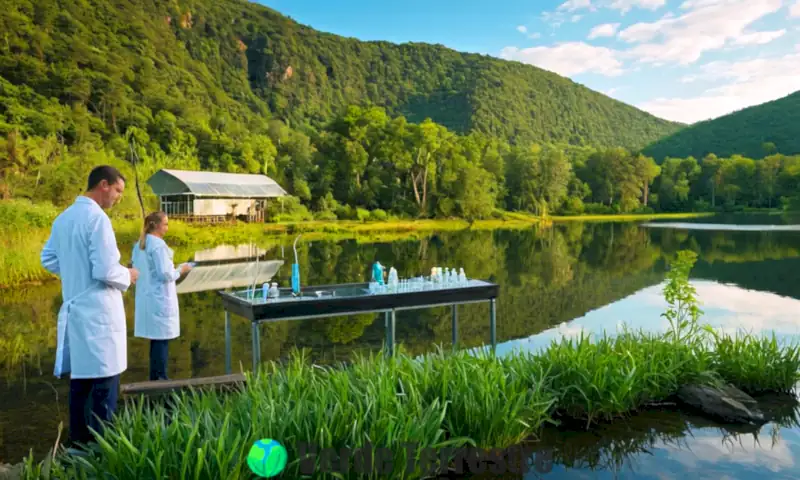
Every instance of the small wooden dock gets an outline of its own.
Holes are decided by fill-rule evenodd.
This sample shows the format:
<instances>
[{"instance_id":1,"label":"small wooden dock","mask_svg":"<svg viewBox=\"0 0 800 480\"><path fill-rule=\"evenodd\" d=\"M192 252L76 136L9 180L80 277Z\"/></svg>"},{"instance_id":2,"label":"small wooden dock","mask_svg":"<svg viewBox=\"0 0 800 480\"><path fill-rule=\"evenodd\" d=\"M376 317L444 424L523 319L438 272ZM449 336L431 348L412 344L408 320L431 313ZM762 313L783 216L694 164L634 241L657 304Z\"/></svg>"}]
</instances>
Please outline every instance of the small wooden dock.
<instances>
[{"instance_id":1,"label":"small wooden dock","mask_svg":"<svg viewBox=\"0 0 800 480\"><path fill-rule=\"evenodd\" d=\"M120 392L122 396L145 395L162 395L177 391L189 389L232 389L241 388L246 382L246 378L244 374L239 373L208 377L174 380L148 381L125 384L120 387Z\"/></svg>"}]
</instances>

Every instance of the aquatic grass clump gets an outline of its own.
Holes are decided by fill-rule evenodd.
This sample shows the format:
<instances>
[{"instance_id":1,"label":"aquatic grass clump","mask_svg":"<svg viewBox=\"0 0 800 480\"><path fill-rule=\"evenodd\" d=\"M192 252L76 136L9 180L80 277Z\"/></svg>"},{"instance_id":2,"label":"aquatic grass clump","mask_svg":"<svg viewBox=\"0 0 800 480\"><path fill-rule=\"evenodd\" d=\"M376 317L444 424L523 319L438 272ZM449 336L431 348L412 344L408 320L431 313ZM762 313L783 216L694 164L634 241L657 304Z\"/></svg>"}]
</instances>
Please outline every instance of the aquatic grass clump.
<instances>
[{"instance_id":1,"label":"aquatic grass clump","mask_svg":"<svg viewBox=\"0 0 800 480\"><path fill-rule=\"evenodd\" d=\"M399 387L411 360L400 358L396 361L383 361L370 357L360 356L346 368L310 366L304 356L294 354L290 363L284 370L276 364L270 364L258 378L248 385L246 394L236 398L230 406L239 423L249 422L259 437L268 436L283 442L289 453L290 463L287 467L290 471L299 468L300 444L305 443L320 449L349 447L353 449L369 445L373 448L392 448L395 453L393 464L393 475L414 475L406 470L408 451L401 447L406 444L412 444L420 448L441 447L453 443L459 446L467 443L468 439L446 439L442 424L447 411L446 405L436 399L429 401L423 398L419 389L411 383L403 390ZM316 458L316 472L322 466Z\"/></svg>"},{"instance_id":2,"label":"aquatic grass clump","mask_svg":"<svg viewBox=\"0 0 800 480\"><path fill-rule=\"evenodd\" d=\"M747 333L733 335L711 332L714 338L713 361L713 368L726 382L731 383L747 393L752 394L767 392L791 392L800 380L800 348L797 344L781 345L774 333L769 337L757 337Z\"/></svg>"},{"instance_id":3,"label":"aquatic grass clump","mask_svg":"<svg viewBox=\"0 0 800 480\"><path fill-rule=\"evenodd\" d=\"M233 425L230 413L226 413L227 402L223 396L183 393L172 396L169 408L163 405L145 406L145 402L134 402L119 413L112 428L107 428L92 447L88 457L62 456L57 470L51 471L51 478L85 479L102 477L113 478L241 478L246 474L245 459L251 444L248 440L250 430L247 425Z\"/></svg>"},{"instance_id":4,"label":"aquatic grass clump","mask_svg":"<svg viewBox=\"0 0 800 480\"><path fill-rule=\"evenodd\" d=\"M463 351L446 354L442 350L413 361L403 360L404 366L400 387L401 391L412 388L420 389L426 402L441 402L447 405L447 412L443 421L443 426L450 436L468 438L479 448L507 448L535 435L544 424L551 421L550 413L555 402L553 394L544 387L545 372L538 365L528 364L521 368L513 368L520 366L483 350L473 353Z\"/></svg>"},{"instance_id":5,"label":"aquatic grass clump","mask_svg":"<svg viewBox=\"0 0 800 480\"><path fill-rule=\"evenodd\" d=\"M690 345L676 345L663 336L626 332L614 337L604 336L593 342L583 332L576 338L563 338L559 341L553 341L549 348L536 356L536 360L549 374L547 378L549 389L556 392L558 413L567 417L586 420L587 425L596 420L609 420L636 410L649 403L662 401L676 392L679 385L689 378L701 375L707 369L709 361L701 352L693 352Z\"/></svg>"},{"instance_id":6,"label":"aquatic grass clump","mask_svg":"<svg viewBox=\"0 0 800 480\"><path fill-rule=\"evenodd\" d=\"M668 335L625 334L592 342L585 336L552 344L545 352L496 357L489 354L437 353L414 359L399 351L391 358L384 358L381 353L358 357L347 367L312 366L305 355L294 352L288 364L268 363L241 391L228 394L189 392L171 395L166 405L148 405L140 401L121 411L114 424L106 430L89 457L60 457L48 467L51 478L252 478L245 462L247 451L254 441L267 437L279 440L290 453L285 478L300 477L303 443L320 448L390 448L394 453L392 477L421 478L422 472L408 470L408 454L416 458L420 453L405 446L437 449L469 445L487 448L506 448L538 435L555 413L592 422L621 416L674 394L684 381L716 373L711 350L698 350L696 344L676 345ZM756 364L752 350L735 351L744 364ZM324 459L311 457L315 471L320 472ZM767 363L783 357L775 356L777 350L763 355ZM42 466L28 462L31 473Z\"/></svg>"},{"instance_id":7,"label":"aquatic grass clump","mask_svg":"<svg viewBox=\"0 0 800 480\"><path fill-rule=\"evenodd\" d=\"M266 365L260 375L252 377L242 392L226 395L215 393L184 393L171 396L169 411L164 407L146 408L139 406L125 410L100 440L98 454L88 459L65 459L65 478L88 478L107 475L122 478L251 478L245 460L249 446L258 439L267 437L279 440L288 451L287 478L297 478L300 473L304 444L318 448L359 448L369 445L372 449L389 448L394 452L392 477L419 478L423 472L408 471L408 455L418 456L421 449L474 445L475 435L461 437L448 433L446 425L459 423L448 419L448 402L422 394L430 391L423 378L414 374L416 360L401 354L390 361L368 357L358 358L346 368L311 366L304 355L295 353L285 367L274 363ZM476 425L491 412L472 402ZM318 473L323 466L321 457L310 458ZM519 435L505 439L504 447L513 445ZM444 363L459 360L443 358ZM498 428L497 435L502 436L504 431Z\"/></svg>"}]
</instances>

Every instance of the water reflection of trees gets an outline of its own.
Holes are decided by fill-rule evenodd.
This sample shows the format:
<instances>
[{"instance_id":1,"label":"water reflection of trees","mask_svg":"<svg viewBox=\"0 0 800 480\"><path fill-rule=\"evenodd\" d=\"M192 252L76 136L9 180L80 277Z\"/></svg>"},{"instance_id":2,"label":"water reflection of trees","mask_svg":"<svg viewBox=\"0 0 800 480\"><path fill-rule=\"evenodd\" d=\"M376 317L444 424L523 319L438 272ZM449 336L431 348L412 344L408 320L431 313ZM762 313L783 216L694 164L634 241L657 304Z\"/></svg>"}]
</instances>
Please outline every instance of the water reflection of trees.
<instances>
[{"instance_id":1,"label":"water reflection of trees","mask_svg":"<svg viewBox=\"0 0 800 480\"><path fill-rule=\"evenodd\" d=\"M549 229L517 231L468 231L439 233L387 243L360 243L356 240L299 242L299 249L303 285L366 281L373 260L395 267L403 275L428 274L432 266L464 267L469 276L494 280L500 284L498 339L502 341L527 336L579 316L660 281L663 267L662 259L687 246L701 253L697 274L719 274L728 278L739 276L744 283L762 283L776 277L748 264L737 270L737 262L778 258L800 257L793 232L715 232L641 228L633 224L569 223ZM0 307L4 320L0 326L0 365L6 378L21 373L20 366L30 367L51 361L55 343L55 319L60 300L58 284L0 293ZM325 350L325 346L337 346L337 355L347 355L348 350L381 347L384 326L377 314L272 324L262 330L262 358L279 358L294 345ZM224 344L221 307L215 291L181 296L182 335L173 349L177 374L183 376L220 373ZM397 338L412 352L423 352L434 344L450 342L451 317L449 307L401 313L397 327ZM459 308L459 338L464 347L476 346L489 340L488 308L482 304ZM248 324L234 320L234 364L246 364L250 346ZM129 339L129 355L134 364L147 357L147 342ZM290 270L284 267L274 280L288 286ZM125 295L129 318L133 318L132 295ZM290 248L285 253L288 266L294 257ZM324 353L317 360L326 361Z\"/></svg>"}]
</instances>

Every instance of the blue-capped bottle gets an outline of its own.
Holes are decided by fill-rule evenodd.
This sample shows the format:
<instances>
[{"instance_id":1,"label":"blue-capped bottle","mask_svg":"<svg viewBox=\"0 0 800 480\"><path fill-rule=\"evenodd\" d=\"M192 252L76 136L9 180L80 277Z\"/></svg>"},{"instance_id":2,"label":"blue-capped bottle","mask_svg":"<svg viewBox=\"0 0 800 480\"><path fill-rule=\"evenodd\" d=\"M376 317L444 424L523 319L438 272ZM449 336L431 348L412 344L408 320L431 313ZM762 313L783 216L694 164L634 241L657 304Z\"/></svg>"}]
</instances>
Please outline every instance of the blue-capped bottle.
<instances>
[{"instance_id":1,"label":"blue-capped bottle","mask_svg":"<svg viewBox=\"0 0 800 480\"><path fill-rule=\"evenodd\" d=\"M377 260L372 267L372 277L371 281L376 283L379 285L384 285L384 267Z\"/></svg>"}]
</instances>

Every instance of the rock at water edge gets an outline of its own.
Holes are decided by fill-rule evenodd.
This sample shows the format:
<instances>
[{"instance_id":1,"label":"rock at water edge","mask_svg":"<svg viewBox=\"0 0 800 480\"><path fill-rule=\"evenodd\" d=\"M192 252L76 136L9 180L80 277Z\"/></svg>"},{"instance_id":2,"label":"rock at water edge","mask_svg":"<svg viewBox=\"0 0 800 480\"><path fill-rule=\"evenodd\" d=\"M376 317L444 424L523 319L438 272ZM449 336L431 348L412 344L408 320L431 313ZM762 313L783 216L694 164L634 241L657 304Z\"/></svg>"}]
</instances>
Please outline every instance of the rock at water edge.
<instances>
[{"instance_id":1,"label":"rock at water edge","mask_svg":"<svg viewBox=\"0 0 800 480\"><path fill-rule=\"evenodd\" d=\"M764 415L759 409L757 401L743 392L730 385L718 387L710 385L692 384L681 386L678 391L677 396L682 402L699 410L708 415L724 421L736 423L747 423L754 424L765 423Z\"/></svg>"}]
</instances>

